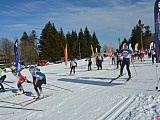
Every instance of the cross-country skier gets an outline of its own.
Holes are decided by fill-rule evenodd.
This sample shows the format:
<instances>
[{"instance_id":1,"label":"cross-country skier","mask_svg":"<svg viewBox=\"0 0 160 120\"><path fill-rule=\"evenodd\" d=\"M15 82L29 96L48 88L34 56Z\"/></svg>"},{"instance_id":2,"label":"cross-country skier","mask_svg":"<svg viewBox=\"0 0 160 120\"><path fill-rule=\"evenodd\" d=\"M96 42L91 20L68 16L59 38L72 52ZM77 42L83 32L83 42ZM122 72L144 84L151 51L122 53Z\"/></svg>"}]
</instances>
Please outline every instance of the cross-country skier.
<instances>
[{"instance_id":1,"label":"cross-country skier","mask_svg":"<svg viewBox=\"0 0 160 120\"><path fill-rule=\"evenodd\" d=\"M114 53L110 56L112 57L112 65L115 64L116 53Z\"/></svg>"},{"instance_id":2,"label":"cross-country skier","mask_svg":"<svg viewBox=\"0 0 160 120\"><path fill-rule=\"evenodd\" d=\"M131 54L131 61L132 63L135 62L135 53L133 51Z\"/></svg>"},{"instance_id":3,"label":"cross-country skier","mask_svg":"<svg viewBox=\"0 0 160 120\"><path fill-rule=\"evenodd\" d=\"M37 94L37 100L41 95L43 98L43 93L41 85L44 84L46 84L46 78L45 74L39 71L38 70L36 67L30 67L29 70L33 78L33 82L34 88ZM39 91L38 89L39 87Z\"/></svg>"},{"instance_id":4,"label":"cross-country skier","mask_svg":"<svg viewBox=\"0 0 160 120\"><path fill-rule=\"evenodd\" d=\"M140 56L141 62L146 61L144 59L145 53L143 49L141 49L140 52Z\"/></svg>"},{"instance_id":5,"label":"cross-country skier","mask_svg":"<svg viewBox=\"0 0 160 120\"><path fill-rule=\"evenodd\" d=\"M156 51L155 53L156 50L152 48L150 52L151 52L152 58L152 64L154 64L154 58L156 58Z\"/></svg>"},{"instance_id":6,"label":"cross-country skier","mask_svg":"<svg viewBox=\"0 0 160 120\"><path fill-rule=\"evenodd\" d=\"M6 75L5 75L3 70L0 68L0 84L2 92L6 92L5 91L3 84L2 84L6 77Z\"/></svg>"},{"instance_id":7,"label":"cross-country skier","mask_svg":"<svg viewBox=\"0 0 160 120\"><path fill-rule=\"evenodd\" d=\"M19 79L17 83L17 86L19 90L19 94L23 94L24 92L24 90L22 84L23 83L25 82L30 83L30 82L27 78L27 77L22 75L19 70L18 72L17 69L12 69L12 74L18 78Z\"/></svg>"},{"instance_id":8,"label":"cross-country skier","mask_svg":"<svg viewBox=\"0 0 160 120\"><path fill-rule=\"evenodd\" d=\"M98 56L96 58L96 64L98 69L96 70L99 70L99 68L102 69L102 64L103 58L99 53Z\"/></svg>"},{"instance_id":9,"label":"cross-country skier","mask_svg":"<svg viewBox=\"0 0 160 120\"><path fill-rule=\"evenodd\" d=\"M126 68L128 73L129 79L131 78L131 73L129 68L130 66L130 56L132 52L132 51L128 49L128 45L125 45L125 48L122 49L123 59L120 71L120 75L118 76L122 76L123 74L123 69L126 64Z\"/></svg>"},{"instance_id":10,"label":"cross-country skier","mask_svg":"<svg viewBox=\"0 0 160 120\"><path fill-rule=\"evenodd\" d=\"M116 69L120 68L119 67L119 64L121 66L123 58L122 51L121 51L117 49L117 68Z\"/></svg>"},{"instance_id":11,"label":"cross-country skier","mask_svg":"<svg viewBox=\"0 0 160 120\"><path fill-rule=\"evenodd\" d=\"M77 67L77 61L76 63L74 59L73 58L70 62L70 66L71 70L70 71L70 76L72 74L72 70L73 70L73 74L75 74L75 67Z\"/></svg>"},{"instance_id":12,"label":"cross-country skier","mask_svg":"<svg viewBox=\"0 0 160 120\"><path fill-rule=\"evenodd\" d=\"M92 61L90 57L88 60L88 71L91 70Z\"/></svg>"}]
</instances>

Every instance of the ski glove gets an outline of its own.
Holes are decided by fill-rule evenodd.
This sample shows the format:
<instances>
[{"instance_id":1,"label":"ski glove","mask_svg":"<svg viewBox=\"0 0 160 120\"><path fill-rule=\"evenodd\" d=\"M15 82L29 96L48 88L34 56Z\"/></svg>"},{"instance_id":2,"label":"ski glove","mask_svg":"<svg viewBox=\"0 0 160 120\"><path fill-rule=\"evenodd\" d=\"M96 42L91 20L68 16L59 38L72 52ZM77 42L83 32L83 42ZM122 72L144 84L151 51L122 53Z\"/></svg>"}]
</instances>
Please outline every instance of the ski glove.
<instances>
[{"instance_id":1,"label":"ski glove","mask_svg":"<svg viewBox=\"0 0 160 120\"><path fill-rule=\"evenodd\" d=\"M38 79L35 80L35 86L38 82Z\"/></svg>"},{"instance_id":2,"label":"ski glove","mask_svg":"<svg viewBox=\"0 0 160 120\"><path fill-rule=\"evenodd\" d=\"M42 82L45 84L46 84L46 81Z\"/></svg>"},{"instance_id":3,"label":"ski glove","mask_svg":"<svg viewBox=\"0 0 160 120\"><path fill-rule=\"evenodd\" d=\"M33 83L31 81L28 80L25 82L29 83Z\"/></svg>"}]
</instances>

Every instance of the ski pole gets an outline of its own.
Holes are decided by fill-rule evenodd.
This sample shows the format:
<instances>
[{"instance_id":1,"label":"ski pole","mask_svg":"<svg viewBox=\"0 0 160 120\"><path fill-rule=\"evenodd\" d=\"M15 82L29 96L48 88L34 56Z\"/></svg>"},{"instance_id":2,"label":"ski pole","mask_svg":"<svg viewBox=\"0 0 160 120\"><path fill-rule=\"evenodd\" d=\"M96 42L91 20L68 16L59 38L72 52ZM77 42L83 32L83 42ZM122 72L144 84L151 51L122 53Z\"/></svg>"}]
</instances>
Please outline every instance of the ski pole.
<instances>
[{"instance_id":1,"label":"ski pole","mask_svg":"<svg viewBox=\"0 0 160 120\"><path fill-rule=\"evenodd\" d=\"M114 71L114 75L115 73L116 68L116 64L115 62Z\"/></svg>"},{"instance_id":2,"label":"ski pole","mask_svg":"<svg viewBox=\"0 0 160 120\"><path fill-rule=\"evenodd\" d=\"M136 75L138 75L134 65L132 61L132 64L134 68Z\"/></svg>"},{"instance_id":3,"label":"ski pole","mask_svg":"<svg viewBox=\"0 0 160 120\"><path fill-rule=\"evenodd\" d=\"M53 86L57 88L58 88L69 91L73 92L73 91L62 87L50 84L47 83L46 85Z\"/></svg>"},{"instance_id":4,"label":"ski pole","mask_svg":"<svg viewBox=\"0 0 160 120\"><path fill-rule=\"evenodd\" d=\"M156 65L156 77L157 81L156 88L154 89L158 90L158 82L159 82L157 73L157 69L158 65Z\"/></svg>"},{"instance_id":5,"label":"ski pole","mask_svg":"<svg viewBox=\"0 0 160 120\"><path fill-rule=\"evenodd\" d=\"M57 91L61 91L59 90L58 90L51 88L44 86L41 88L52 90Z\"/></svg>"},{"instance_id":6,"label":"ski pole","mask_svg":"<svg viewBox=\"0 0 160 120\"><path fill-rule=\"evenodd\" d=\"M17 109L25 110L34 111L39 111L46 112L46 109L35 109L25 108L19 107L7 106L0 106L2 108Z\"/></svg>"},{"instance_id":7,"label":"ski pole","mask_svg":"<svg viewBox=\"0 0 160 120\"><path fill-rule=\"evenodd\" d=\"M21 105L18 103L16 103L3 100L0 100L0 102L7 103L14 105Z\"/></svg>"},{"instance_id":8,"label":"ski pole","mask_svg":"<svg viewBox=\"0 0 160 120\"><path fill-rule=\"evenodd\" d=\"M2 83L12 88L16 88L12 86L5 83Z\"/></svg>"}]
</instances>

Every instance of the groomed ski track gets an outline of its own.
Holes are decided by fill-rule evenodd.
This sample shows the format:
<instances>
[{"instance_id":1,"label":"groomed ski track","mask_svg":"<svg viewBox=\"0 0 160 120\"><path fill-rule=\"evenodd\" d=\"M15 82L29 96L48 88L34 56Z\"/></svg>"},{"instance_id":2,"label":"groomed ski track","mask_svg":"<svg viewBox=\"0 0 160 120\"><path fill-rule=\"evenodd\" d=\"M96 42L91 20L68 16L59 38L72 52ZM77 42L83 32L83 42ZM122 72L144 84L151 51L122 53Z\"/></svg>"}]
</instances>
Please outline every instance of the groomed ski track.
<instances>
[{"instance_id":1,"label":"groomed ski track","mask_svg":"<svg viewBox=\"0 0 160 120\"><path fill-rule=\"evenodd\" d=\"M116 120L116 117L117 119L119 115L126 109L127 109L128 106L131 105L134 100L135 100L136 96L135 95L131 96L126 96L121 100L114 106L106 113L101 117L97 120Z\"/></svg>"},{"instance_id":2,"label":"groomed ski track","mask_svg":"<svg viewBox=\"0 0 160 120\"><path fill-rule=\"evenodd\" d=\"M53 120L120 120L125 119L130 120L143 120L146 118L154 118L159 112L160 105L158 104L160 99L159 97L160 93L155 91L156 77L156 65L152 65L151 60L147 58L145 62L136 61L134 64L136 71L135 73L132 63L130 68L133 78L126 83L128 84L124 84L127 77L128 79L126 68L124 70L125 75L109 84L108 85L109 81L119 75L119 69L115 69L115 65L111 65L111 59L106 58L103 63L103 69L98 71L94 61L92 67L93 71L87 71L87 64L85 60L81 60L77 61L78 65L76 69L76 74L73 76L68 76L71 68L65 66L64 63L45 66L43 67L38 67L47 75L47 84L42 86L43 88L44 94L49 94L54 93L51 97L38 101L25 107L18 105L18 103L33 98L36 94L32 85L25 83L23 85L24 89L29 93L26 95L21 95L17 97L13 98L6 99L7 102L0 102L1 106L21 107L31 110L15 109L9 109L0 107L0 118L3 120ZM17 88L16 84L17 80L11 73L7 73L6 83L14 87L15 89L9 87L4 85L6 89L5 93L0 92L0 98L4 98L11 95L15 94L15 91ZM27 69L21 72L31 81L32 77ZM152 109L147 107L149 106L154 107L159 110L155 111L147 112L145 111ZM43 112L46 107L47 112ZM157 69L158 69L158 74L160 65ZM138 75L135 75L137 71ZM138 113L142 113L139 116Z\"/></svg>"}]
</instances>

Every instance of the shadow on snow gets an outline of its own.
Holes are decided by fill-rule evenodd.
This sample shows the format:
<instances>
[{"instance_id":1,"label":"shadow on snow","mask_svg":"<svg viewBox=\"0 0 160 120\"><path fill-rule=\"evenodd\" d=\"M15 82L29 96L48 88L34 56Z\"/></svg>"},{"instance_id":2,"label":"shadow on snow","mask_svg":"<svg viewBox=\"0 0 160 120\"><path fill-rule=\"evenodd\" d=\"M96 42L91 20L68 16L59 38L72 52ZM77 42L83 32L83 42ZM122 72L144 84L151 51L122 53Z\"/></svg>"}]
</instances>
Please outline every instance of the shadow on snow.
<instances>
[{"instance_id":1,"label":"shadow on snow","mask_svg":"<svg viewBox=\"0 0 160 120\"><path fill-rule=\"evenodd\" d=\"M92 85L105 86L110 86L121 85L124 83L112 83L100 81L95 81L80 79L74 79L64 78L60 78L62 79L58 79L58 81L69 82L76 83L85 84ZM100 78L103 79L110 79L110 80L113 78ZM88 79L91 78L91 77L88 77ZM93 77L95 80L96 78Z\"/></svg>"}]
</instances>

